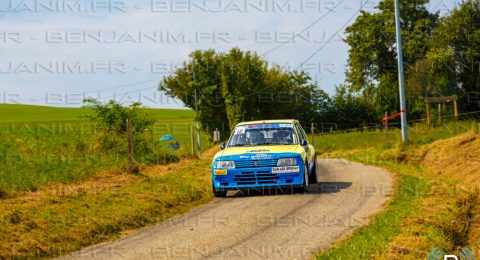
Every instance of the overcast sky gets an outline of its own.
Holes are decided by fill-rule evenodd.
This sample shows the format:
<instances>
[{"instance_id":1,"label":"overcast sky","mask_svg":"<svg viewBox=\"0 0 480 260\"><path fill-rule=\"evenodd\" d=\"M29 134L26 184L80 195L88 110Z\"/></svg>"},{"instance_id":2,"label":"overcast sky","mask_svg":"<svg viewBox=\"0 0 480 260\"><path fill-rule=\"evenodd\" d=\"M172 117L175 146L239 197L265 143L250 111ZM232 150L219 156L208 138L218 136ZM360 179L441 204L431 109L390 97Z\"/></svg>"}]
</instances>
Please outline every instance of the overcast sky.
<instances>
[{"instance_id":1,"label":"overcast sky","mask_svg":"<svg viewBox=\"0 0 480 260\"><path fill-rule=\"evenodd\" d=\"M197 49L214 49L218 51L226 51L233 47L254 51L263 55L270 63L276 63L292 70L302 65L323 90L333 94L334 87L344 81L345 66L349 47L342 42L344 27L354 21L360 9L374 13L378 0L191 0L0 0L0 93L1 103L16 103L79 107L84 96L105 100L113 98L123 103L139 101L150 107L183 107L182 103L168 98L156 90L159 81L187 58L188 53ZM444 14L453 8L458 0L433 0L429 8ZM312 54L318 51L311 59L305 62Z\"/></svg>"}]
</instances>

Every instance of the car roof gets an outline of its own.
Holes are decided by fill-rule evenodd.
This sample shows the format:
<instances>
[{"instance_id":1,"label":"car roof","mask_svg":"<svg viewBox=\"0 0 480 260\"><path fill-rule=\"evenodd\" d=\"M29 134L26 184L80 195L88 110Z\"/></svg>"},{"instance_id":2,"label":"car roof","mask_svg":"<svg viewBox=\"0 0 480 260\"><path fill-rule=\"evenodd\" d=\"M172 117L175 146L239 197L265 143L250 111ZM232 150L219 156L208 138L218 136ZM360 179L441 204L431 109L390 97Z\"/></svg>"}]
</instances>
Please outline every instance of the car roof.
<instances>
[{"instance_id":1,"label":"car roof","mask_svg":"<svg viewBox=\"0 0 480 260\"><path fill-rule=\"evenodd\" d=\"M299 120L291 119L280 119L278 120L264 120L252 121L242 122L238 124L237 125L237 126L241 125L256 124L262 124L279 123L297 123L298 121Z\"/></svg>"}]
</instances>

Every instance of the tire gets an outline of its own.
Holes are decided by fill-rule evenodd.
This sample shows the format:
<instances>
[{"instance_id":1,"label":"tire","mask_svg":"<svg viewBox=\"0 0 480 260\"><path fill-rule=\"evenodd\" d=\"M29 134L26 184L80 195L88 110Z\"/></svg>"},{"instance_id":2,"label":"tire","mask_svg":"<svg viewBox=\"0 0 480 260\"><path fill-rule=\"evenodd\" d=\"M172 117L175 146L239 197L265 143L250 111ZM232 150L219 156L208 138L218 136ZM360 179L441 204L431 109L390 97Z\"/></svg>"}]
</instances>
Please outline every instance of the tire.
<instances>
[{"instance_id":1,"label":"tire","mask_svg":"<svg viewBox=\"0 0 480 260\"><path fill-rule=\"evenodd\" d=\"M309 177L309 183L312 184L316 184L317 182L317 173L316 168L317 164L316 161L316 157L315 155L314 160L312 172Z\"/></svg>"},{"instance_id":2,"label":"tire","mask_svg":"<svg viewBox=\"0 0 480 260\"><path fill-rule=\"evenodd\" d=\"M308 168L305 163L304 169L304 173L303 184L299 187L295 189L295 192L298 193L306 193L308 191L309 183Z\"/></svg>"},{"instance_id":3,"label":"tire","mask_svg":"<svg viewBox=\"0 0 480 260\"><path fill-rule=\"evenodd\" d=\"M303 189L305 192L308 191L309 185L309 179L308 168L306 164L305 163L304 170L304 176Z\"/></svg>"},{"instance_id":4,"label":"tire","mask_svg":"<svg viewBox=\"0 0 480 260\"><path fill-rule=\"evenodd\" d=\"M226 197L227 193L227 191L223 190L216 190L213 184L213 181L212 183L212 190L214 197L221 198L222 198Z\"/></svg>"}]
</instances>

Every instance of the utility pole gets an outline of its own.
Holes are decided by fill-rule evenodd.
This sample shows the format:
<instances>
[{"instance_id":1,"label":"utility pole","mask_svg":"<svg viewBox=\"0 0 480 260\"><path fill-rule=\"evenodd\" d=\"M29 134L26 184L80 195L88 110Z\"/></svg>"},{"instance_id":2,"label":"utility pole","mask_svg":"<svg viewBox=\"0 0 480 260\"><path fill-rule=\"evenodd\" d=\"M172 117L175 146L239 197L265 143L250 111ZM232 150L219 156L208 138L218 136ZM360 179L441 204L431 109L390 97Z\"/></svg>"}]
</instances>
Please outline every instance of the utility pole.
<instances>
[{"instance_id":1,"label":"utility pole","mask_svg":"<svg viewBox=\"0 0 480 260\"><path fill-rule=\"evenodd\" d=\"M395 8L396 30L396 35L397 43L396 41L397 49L398 72L400 104L402 139L403 142L408 142L407 123L405 90L404 81L403 55L402 47L401 30L400 11L399 4L399 0L395 0Z\"/></svg>"}]
</instances>

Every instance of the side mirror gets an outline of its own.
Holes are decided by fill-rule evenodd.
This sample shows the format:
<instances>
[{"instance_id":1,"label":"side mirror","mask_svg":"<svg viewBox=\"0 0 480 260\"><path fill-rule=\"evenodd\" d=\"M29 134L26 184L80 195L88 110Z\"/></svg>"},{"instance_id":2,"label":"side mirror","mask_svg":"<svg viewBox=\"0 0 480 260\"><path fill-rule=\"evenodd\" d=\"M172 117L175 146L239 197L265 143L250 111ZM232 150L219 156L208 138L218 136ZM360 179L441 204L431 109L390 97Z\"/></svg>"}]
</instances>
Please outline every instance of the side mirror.
<instances>
[{"instance_id":1,"label":"side mirror","mask_svg":"<svg viewBox=\"0 0 480 260\"><path fill-rule=\"evenodd\" d=\"M226 148L226 143L222 143L221 146L221 148L222 150Z\"/></svg>"},{"instance_id":2,"label":"side mirror","mask_svg":"<svg viewBox=\"0 0 480 260\"><path fill-rule=\"evenodd\" d=\"M304 141L303 139L301 145L303 146L307 146L308 144L307 140L304 139Z\"/></svg>"}]
</instances>

